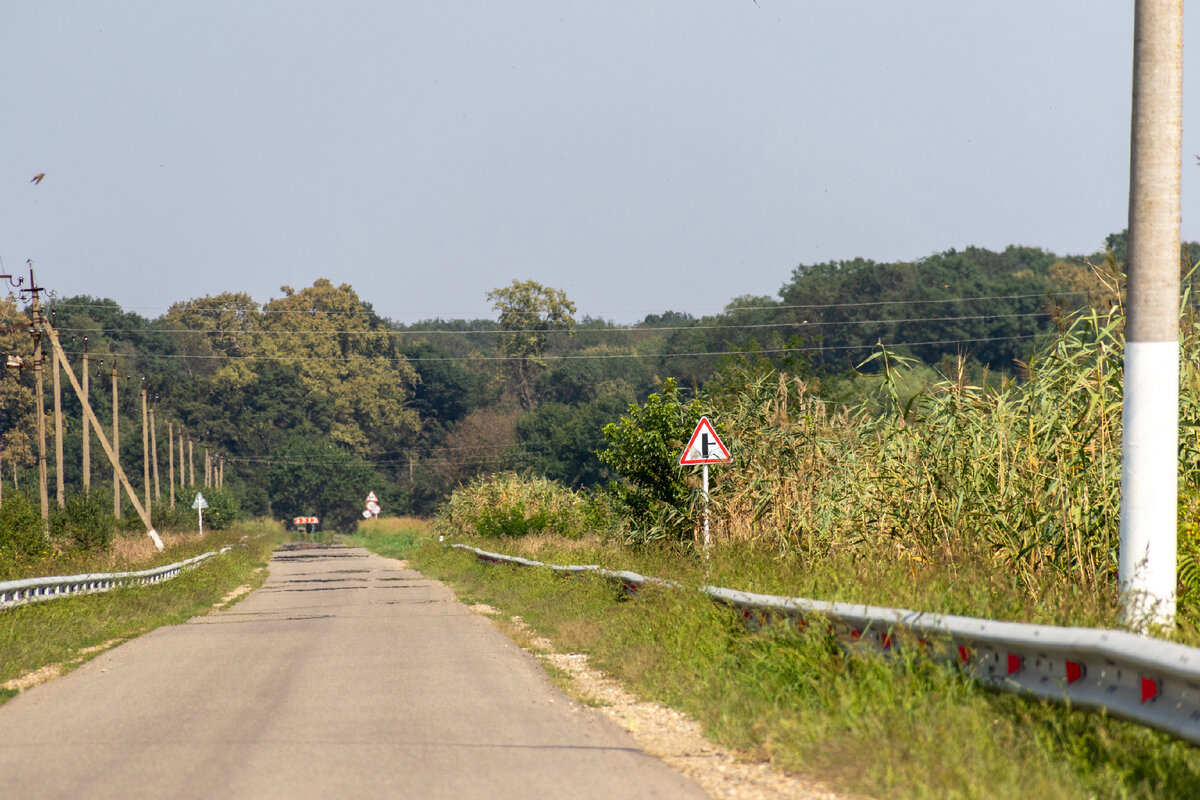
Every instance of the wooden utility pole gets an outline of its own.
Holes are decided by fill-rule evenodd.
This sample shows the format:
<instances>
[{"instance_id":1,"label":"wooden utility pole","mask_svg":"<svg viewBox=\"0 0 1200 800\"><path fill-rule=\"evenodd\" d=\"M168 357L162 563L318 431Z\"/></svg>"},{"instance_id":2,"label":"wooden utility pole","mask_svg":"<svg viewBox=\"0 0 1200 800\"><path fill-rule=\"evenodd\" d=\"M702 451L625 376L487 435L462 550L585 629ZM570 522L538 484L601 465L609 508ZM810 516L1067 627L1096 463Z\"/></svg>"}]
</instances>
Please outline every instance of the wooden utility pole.
<instances>
[{"instance_id":1,"label":"wooden utility pole","mask_svg":"<svg viewBox=\"0 0 1200 800\"><path fill-rule=\"evenodd\" d=\"M208 446L205 446L204 451L204 484L205 488L211 488L212 484L212 463Z\"/></svg>"},{"instance_id":2,"label":"wooden utility pole","mask_svg":"<svg viewBox=\"0 0 1200 800\"><path fill-rule=\"evenodd\" d=\"M161 489L159 473L158 451L157 447L156 436L155 409L152 405L149 410L150 428L150 438L151 460L153 473L154 487L154 498L156 503L161 503Z\"/></svg>"},{"instance_id":3,"label":"wooden utility pole","mask_svg":"<svg viewBox=\"0 0 1200 800\"><path fill-rule=\"evenodd\" d=\"M63 470L64 462L64 446L63 441L64 437L61 392L60 369L58 360L53 358L53 379L55 425L56 489L56 496L57 504L60 509L65 508L65 490Z\"/></svg>"},{"instance_id":4,"label":"wooden utility pole","mask_svg":"<svg viewBox=\"0 0 1200 800\"><path fill-rule=\"evenodd\" d=\"M142 397L143 469L145 500L145 506L148 514L152 515L150 471L150 451L149 428L148 401L146 388L143 386L141 393Z\"/></svg>"},{"instance_id":5,"label":"wooden utility pole","mask_svg":"<svg viewBox=\"0 0 1200 800\"><path fill-rule=\"evenodd\" d=\"M111 372L112 386L112 438L115 455L113 457L113 498L114 518L121 519L121 496L119 478L121 471L119 463L119 450L120 446L119 433L118 390L118 375L115 356Z\"/></svg>"},{"instance_id":6,"label":"wooden utility pole","mask_svg":"<svg viewBox=\"0 0 1200 800\"><path fill-rule=\"evenodd\" d=\"M182 490L186 484L185 454L184 449L184 434L181 426L178 439L179 449L179 485Z\"/></svg>"},{"instance_id":7,"label":"wooden utility pole","mask_svg":"<svg viewBox=\"0 0 1200 800\"><path fill-rule=\"evenodd\" d=\"M174 467L175 463L174 452L174 437L173 422L169 421L168 436L169 474L169 500L170 508L174 509L175 505L175 471Z\"/></svg>"},{"instance_id":8,"label":"wooden utility pole","mask_svg":"<svg viewBox=\"0 0 1200 800\"><path fill-rule=\"evenodd\" d=\"M82 451L82 468L83 476L82 480L84 492L90 493L91 464L90 459L90 448L91 430L89 425L83 424ZM90 399L89 390L88 343L85 336L84 343L84 350L82 364L82 390L84 397Z\"/></svg>"},{"instance_id":9,"label":"wooden utility pole","mask_svg":"<svg viewBox=\"0 0 1200 800\"><path fill-rule=\"evenodd\" d=\"M189 478L189 486L196 486L194 470L194 442L189 436L188 441L188 456Z\"/></svg>"},{"instance_id":10,"label":"wooden utility pole","mask_svg":"<svg viewBox=\"0 0 1200 800\"><path fill-rule=\"evenodd\" d=\"M52 327L47 331L53 348L54 356L58 359L82 405L86 420L91 424L103 449L113 466L118 481L114 493L119 495L122 486L128 494L132 505L147 528L147 533L160 551L164 548L161 539L153 528L148 511L142 507L137 495L120 466L115 449L109 445L102 428L89 403L83 394L82 389L72 370Z\"/></svg>"},{"instance_id":11,"label":"wooden utility pole","mask_svg":"<svg viewBox=\"0 0 1200 800\"><path fill-rule=\"evenodd\" d=\"M35 341L34 362L35 366L36 410L39 449L38 454L41 511L44 526L48 529L49 517L49 504L47 480L46 436L45 425L44 398L44 353L42 343L42 329L43 325L39 297L40 289L36 286L31 266L30 277L32 300L32 331Z\"/></svg>"},{"instance_id":12,"label":"wooden utility pole","mask_svg":"<svg viewBox=\"0 0 1200 800\"><path fill-rule=\"evenodd\" d=\"M1177 525L1180 259L1183 0L1135 0L1128 254L1127 310L1124 379L1119 577L1125 621L1135 628L1174 624L1177 580Z\"/></svg>"}]
</instances>

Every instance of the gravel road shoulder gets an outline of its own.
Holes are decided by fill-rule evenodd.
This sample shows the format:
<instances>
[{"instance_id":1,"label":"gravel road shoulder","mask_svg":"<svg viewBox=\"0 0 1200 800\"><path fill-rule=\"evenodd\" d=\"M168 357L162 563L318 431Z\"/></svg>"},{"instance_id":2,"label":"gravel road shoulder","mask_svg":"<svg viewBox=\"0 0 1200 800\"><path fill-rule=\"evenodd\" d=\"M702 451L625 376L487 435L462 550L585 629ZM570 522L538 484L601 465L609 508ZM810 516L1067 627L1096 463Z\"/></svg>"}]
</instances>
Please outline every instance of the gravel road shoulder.
<instances>
[{"instance_id":1,"label":"gravel road shoulder","mask_svg":"<svg viewBox=\"0 0 1200 800\"><path fill-rule=\"evenodd\" d=\"M745 760L705 738L700 724L681 711L637 699L616 681L590 666L586 654L556 652L553 642L532 631L520 617L503 618L499 611L485 604L470 606L476 613L506 622L520 633L517 643L529 650L553 672L566 676L567 690L583 703L604 714L628 731L645 751L660 758L675 770L696 781L715 800L849 800L849 796L836 793L814 781L784 774L772 768L770 764Z\"/></svg>"}]
</instances>

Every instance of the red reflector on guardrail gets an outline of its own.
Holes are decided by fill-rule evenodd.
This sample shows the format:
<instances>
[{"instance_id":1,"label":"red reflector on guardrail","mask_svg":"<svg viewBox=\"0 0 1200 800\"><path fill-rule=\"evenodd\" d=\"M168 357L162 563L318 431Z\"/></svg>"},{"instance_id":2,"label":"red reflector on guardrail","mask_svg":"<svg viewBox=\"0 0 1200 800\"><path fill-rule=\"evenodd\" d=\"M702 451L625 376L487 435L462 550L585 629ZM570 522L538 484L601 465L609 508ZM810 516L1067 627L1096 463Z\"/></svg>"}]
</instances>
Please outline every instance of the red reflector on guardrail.
<instances>
[{"instance_id":1,"label":"red reflector on guardrail","mask_svg":"<svg viewBox=\"0 0 1200 800\"><path fill-rule=\"evenodd\" d=\"M1140 680L1141 684L1141 701L1144 703L1154 699L1158 696L1161 690L1161 685L1159 681L1153 678L1142 676Z\"/></svg>"},{"instance_id":2,"label":"red reflector on guardrail","mask_svg":"<svg viewBox=\"0 0 1200 800\"><path fill-rule=\"evenodd\" d=\"M1010 653L1007 658L1007 674L1012 675L1020 671L1023 667L1023 657Z\"/></svg>"},{"instance_id":3,"label":"red reflector on guardrail","mask_svg":"<svg viewBox=\"0 0 1200 800\"><path fill-rule=\"evenodd\" d=\"M1065 665L1066 675L1068 684L1072 684L1082 679L1086 671L1084 665L1080 663L1066 660Z\"/></svg>"},{"instance_id":4,"label":"red reflector on guardrail","mask_svg":"<svg viewBox=\"0 0 1200 800\"><path fill-rule=\"evenodd\" d=\"M971 652L967 647L959 645L958 650L958 654L960 663L965 664L971 661Z\"/></svg>"}]
</instances>

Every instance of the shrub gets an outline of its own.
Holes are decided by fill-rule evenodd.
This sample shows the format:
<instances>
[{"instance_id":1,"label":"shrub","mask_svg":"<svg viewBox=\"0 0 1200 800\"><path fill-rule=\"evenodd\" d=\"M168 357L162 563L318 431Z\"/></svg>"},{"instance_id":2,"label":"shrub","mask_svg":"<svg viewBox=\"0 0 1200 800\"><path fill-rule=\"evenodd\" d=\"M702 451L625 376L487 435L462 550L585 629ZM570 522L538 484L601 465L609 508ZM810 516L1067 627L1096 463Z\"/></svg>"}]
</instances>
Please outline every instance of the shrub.
<instances>
[{"instance_id":1,"label":"shrub","mask_svg":"<svg viewBox=\"0 0 1200 800\"><path fill-rule=\"evenodd\" d=\"M693 493L679 459L687 437L701 418L700 405L697 401L682 402L674 379L666 379L659 393L650 395L644 405L632 404L618 422L606 425L602 431L609 447L597 454L602 463L614 469L624 480L609 483L607 491L635 530L633 537L638 540L665 538L681 541L691 540L695 533L695 517L690 511Z\"/></svg>"},{"instance_id":2,"label":"shrub","mask_svg":"<svg viewBox=\"0 0 1200 800\"><path fill-rule=\"evenodd\" d=\"M541 478L524 478L510 472L497 475L477 477L469 486L458 488L438 513L435 523L440 532L454 534L477 534L490 537L517 536L540 532L552 533L575 539L587 532L608 525L608 517L603 506L584 494L570 491L556 482Z\"/></svg>"},{"instance_id":3,"label":"shrub","mask_svg":"<svg viewBox=\"0 0 1200 800\"><path fill-rule=\"evenodd\" d=\"M159 502L152 507L152 519L155 529L160 532L168 531L179 532L195 530L198 524L196 511L189 508L191 500L185 503L183 497L177 494L176 505L172 508L167 501ZM190 499L195 495L188 495Z\"/></svg>"},{"instance_id":4,"label":"shrub","mask_svg":"<svg viewBox=\"0 0 1200 800\"><path fill-rule=\"evenodd\" d=\"M48 546L38 505L22 492L11 492L5 494L0 510L0 561L13 562L35 557L45 552Z\"/></svg>"},{"instance_id":5,"label":"shrub","mask_svg":"<svg viewBox=\"0 0 1200 800\"><path fill-rule=\"evenodd\" d=\"M116 528L116 521L111 512L111 498L106 492L77 492L66 495L64 509L55 509L51 516L51 532L56 538L65 540L81 550L104 550L110 545Z\"/></svg>"},{"instance_id":6,"label":"shrub","mask_svg":"<svg viewBox=\"0 0 1200 800\"><path fill-rule=\"evenodd\" d=\"M224 530L231 526L237 519L240 512L240 506L235 496L229 490L213 487L189 487L177 494L176 512L182 506L184 511L192 517L191 525L199 526L196 510L191 508L198 492L203 495L209 506L202 511L205 530Z\"/></svg>"}]
</instances>

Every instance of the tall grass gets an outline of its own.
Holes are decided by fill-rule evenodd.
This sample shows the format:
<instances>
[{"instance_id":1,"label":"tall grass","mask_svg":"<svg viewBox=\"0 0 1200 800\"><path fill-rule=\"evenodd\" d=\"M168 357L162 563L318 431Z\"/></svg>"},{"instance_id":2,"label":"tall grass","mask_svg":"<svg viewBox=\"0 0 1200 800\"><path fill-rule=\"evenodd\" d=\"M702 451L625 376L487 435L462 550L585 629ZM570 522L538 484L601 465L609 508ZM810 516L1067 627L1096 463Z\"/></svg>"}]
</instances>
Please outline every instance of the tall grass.
<instances>
[{"instance_id":1,"label":"tall grass","mask_svg":"<svg viewBox=\"0 0 1200 800\"><path fill-rule=\"evenodd\" d=\"M898 391L907 361L882 349L874 357L879 368L879 392L875 401L832 413L804 381L782 375L760 378L713 414L730 438L737 465L714 471L712 517L715 536L731 541L768 542L782 554L797 553L810 559L867 543L888 545L896 557L916 562L942 561L985 544L999 565L1032 583L1046 570L1082 585L1111 584L1116 566L1120 496L1123 318L1116 308L1110 313L1087 312L1067 320L1056 338L1026 364L1024 380L970 383L964 361L946 365L939 380L905 403ZM1184 345L1180 479L1183 497L1200 494L1200 366L1195 331L1188 328Z\"/></svg>"}]
</instances>

